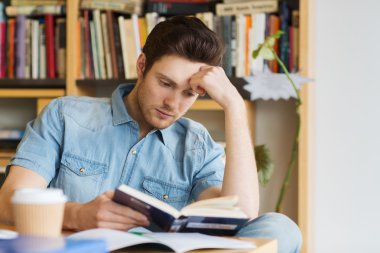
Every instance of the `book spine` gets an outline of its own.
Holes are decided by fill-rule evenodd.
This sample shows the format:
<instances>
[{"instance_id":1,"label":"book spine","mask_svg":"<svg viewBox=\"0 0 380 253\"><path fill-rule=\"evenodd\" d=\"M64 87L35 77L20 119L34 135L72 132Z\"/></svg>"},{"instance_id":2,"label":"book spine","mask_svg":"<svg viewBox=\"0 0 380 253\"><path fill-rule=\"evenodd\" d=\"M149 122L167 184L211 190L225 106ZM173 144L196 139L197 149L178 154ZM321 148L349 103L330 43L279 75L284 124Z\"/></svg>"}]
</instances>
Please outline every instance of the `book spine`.
<instances>
[{"instance_id":1,"label":"book spine","mask_svg":"<svg viewBox=\"0 0 380 253\"><path fill-rule=\"evenodd\" d=\"M93 61L92 57L93 55L91 51L91 44L92 42L90 30L90 23L89 12L88 10L84 10L84 25L85 35L85 39L86 45L85 43L85 48L86 56L85 54L86 62L86 68L85 77L90 79L94 78L94 68Z\"/></svg>"},{"instance_id":2,"label":"book spine","mask_svg":"<svg viewBox=\"0 0 380 253\"><path fill-rule=\"evenodd\" d=\"M47 75L46 64L46 39L45 28L45 24L43 19L39 20L39 35L40 33L39 45L40 49L39 50L39 78L41 79L45 79Z\"/></svg>"},{"instance_id":3,"label":"book spine","mask_svg":"<svg viewBox=\"0 0 380 253\"><path fill-rule=\"evenodd\" d=\"M67 12L64 5L59 6L53 5L50 6L7 6L6 9L6 14L9 16L25 15L29 16L34 15L43 15L47 14L56 15L63 15Z\"/></svg>"},{"instance_id":4,"label":"book spine","mask_svg":"<svg viewBox=\"0 0 380 253\"><path fill-rule=\"evenodd\" d=\"M49 14L48 13L45 17L45 24L46 34L45 32L46 40L46 45L47 65L47 77L50 78L54 79L56 76L55 70L56 70L55 58L54 41L54 20L53 15Z\"/></svg>"},{"instance_id":5,"label":"book spine","mask_svg":"<svg viewBox=\"0 0 380 253\"><path fill-rule=\"evenodd\" d=\"M136 54L137 56L141 54L141 49L140 44L141 46L141 40L139 31L139 27L138 16L135 14L133 14L131 15L132 19L133 34L136 50ZM137 58L136 59L137 61Z\"/></svg>"},{"instance_id":6,"label":"book spine","mask_svg":"<svg viewBox=\"0 0 380 253\"><path fill-rule=\"evenodd\" d=\"M8 23L8 52L7 56L8 62L7 60L8 66L8 77L9 79L13 79L14 77L14 60L15 40L15 19L9 19L7 25Z\"/></svg>"},{"instance_id":7,"label":"book spine","mask_svg":"<svg viewBox=\"0 0 380 253\"><path fill-rule=\"evenodd\" d=\"M112 76L116 79L119 77L118 72L118 67L116 54L115 37L116 37L115 34L116 31L113 30L113 26L114 22L113 14L110 10L106 11L107 25L108 35L109 39L109 43L111 59L112 71Z\"/></svg>"},{"instance_id":8,"label":"book spine","mask_svg":"<svg viewBox=\"0 0 380 253\"><path fill-rule=\"evenodd\" d=\"M6 56L5 58L6 50L5 52L6 44L6 22L2 21L1 23L0 21L0 37L1 35L0 44L0 76L1 78L5 78L5 68L6 70L5 61Z\"/></svg>"},{"instance_id":9,"label":"book spine","mask_svg":"<svg viewBox=\"0 0 380 253\"><path fill-rule=\"evenodd\" d=\"M92 58L94 66L94 75L95 79L100 79L100 75L98 53L97 46L98 48L96 37L95 25L93 21L90 21L90 25L91 43L91 48Z\"/></svg>"},{"instance_id":10,"label":"book spine","mask_svg":"<svg viewBox=\"0 0 380 253\"><path fill-rule=\"evenodd\" d=\"M223 65L227 76L231 76L233 75L232 70L232 52L231 45L232 35L231 37L232 31L232 27L231 16L223 16L222 18L221 16L222 24L223 29L224 27L223 37L225 44L226 47L224 56L223 61Z\"/></svg>"},{"instance_id":11,"label":"book spine","mask_svg":"<svg viewBox=\"0 0 380 253\"><path fill-rule=\"evenodd\" d=\"M39 67L38 61L39 59L39 41L40 37L39 30L39 24L38 20L32 20L32 35L31 33L32 39L32 79L38 79L38 75L39 71L38 67Z\"/></svg>"},{"instance_id":12,"label":"book spine","mask_svg":"<svg viewBox=\"0 0 380 253\"><path fill-rule=\"evenodd\" d=\"M120 35L121 44L123 59L124 72L124 76L127 80L129 76L130 76L128 68L128 59L126 45L126 35L125 26L124 22L125 20L123 16L119 16L118 18Z\"/></svg>"},{"instance_id":13,"label":"book spine","mask_svg":"<svg viewBox=\"0 0 380 253\"><path fill-rule=\"evenodd\" d=\"M57 26L58 30L57 37L58 37L57 42L58 40L57 50L58 54L57 55L57 64L58 78L64 79L66 74L66 20L62 18L61 18L57 20Z\"/></svg>"},{"instance_id":14,"label":"book spine","mask_svg":"<svg viewBox=\"0 0 380 253\"><path fill-rule=\"evenodd\" d=\"M288 27L289 19L289 11L287 3L284 1L285 2L281 2L280 15L280 25L281 29L284 33L280 38L280 45L279 50L280 48L280 53L279 55L286 68L289 69L289 25ZM284 73L284 71L282 68L278 68L280 73Z\"/></svg>"},{"instance_id":15,"label":"book spine","mask_svg":"<svg viewBox=\"0 0 380 253\"><path fill-rule=\"evenodd\" d=\"M93 19L95 27L96 40L97 46L98 60L100 75L100 79L106 79L106 73L105 62L104 51L103 38L103 34L100 17L100 10L93 10Z\"/></svg>"},{"instance_id":16,"label":"book spine","mask_svg":"<svg viewBox=\"0 0 380 253\"><path fill-rule=\"evenodd\" d=\"M96 10L94 9L103 10L108 10L121 12L133 14L134 13L140 15L141 15L143 9L142 4L143 6L143 2L142 0L138 0L122 2L110 2L99 0L82 0L81 3L81 8L84 9L91 9Z\"/></svg>"},{"instance_id":17,"label":"book spine","mask_svg":"<svg viewBox=\"0 0 380 253\"><path fill-rule=\"evenodd\" d=\"M106 13L102 13L101 16L101 20L103 35L104 52L106 71L106 77L110 79L114 78L113 77L112 68L111 51L109 43L109 38L110 38L107 24Z\"/></svg>"},{"instance_id":18,"label":"book spine","mask_svg":"<svg viewBox=\"0 0 380 253\"><path fill-rule=\"evenodd\" d=\"M216 15L223 16L228 16L235 15L239 14L250 15L254 13L265 13L276 12L278 9L278 4L277 0L263 0L261 1L256 1L239 3L229 4L216 4Z\"/></svg>"},{"instance_id":19,"label":"book spine","mask_svg":"<svg viewBox=\"0 0 380 253\"><path fill-rule=\"evenodd\" d=\"M195 3L173 2L151 2L148 0L147 5L147 11L150 12L155 12L159 14L168 15L188 15L200 12L206 12L210 11L210 4L208 3Z\"/></svg>"},{"instance_id":20,"label":"book spine","mask_svg":"<svg viewBox=\"0 0 380 253\"><path fill-rule=\"evenodd\" d=\"M31 20L29 19L27 19L25 25L25 58L24 77L26 79L30 79L31 75L31 64L32 66L31 59L31 55L32 51L31 44Z\"/></svg>"},{"instance_id":21,"label":"book spine","mask_svg":"<svg viewBox=\"0 0 380 253\"><path fill-rule=\"evenodd\" d=\"M132 79L137 78L136 68L137 52L137 47L136 40L134 35L133 20L131 19L125 19L124 22L124 26L126 37L126 47L127 55L128 61L127 59L128 65L127 64L128 70L128 74L127 79Z\"/></svg>"},{"instance_id":22,"label":"book spine","mask_svg":"<svg viewBox=\"0 0 380 253\"><path fill-rule=\"evenodd\" d=\"M16 78L22 79L25 75L25 68L26 40L26 18L24 15L20 15L16 17L16 33L17 38L16 51L17 49L16 56Z\"/></svg>"},{"instance_id":23,"label":"book spine","mask_svg":"<svg viewBox=\"0 0 380 253\"><path fill-rule=\"evenodd\" d=\"M115 39L115 50L116 54L117 70L117 74L118 78L123 78L125 77L123 59L123 55L121 42L120 31L118 20L119 19L115 18L113 20L112 26L113 24L113 32Z\"/></svg>"}]
</instances>

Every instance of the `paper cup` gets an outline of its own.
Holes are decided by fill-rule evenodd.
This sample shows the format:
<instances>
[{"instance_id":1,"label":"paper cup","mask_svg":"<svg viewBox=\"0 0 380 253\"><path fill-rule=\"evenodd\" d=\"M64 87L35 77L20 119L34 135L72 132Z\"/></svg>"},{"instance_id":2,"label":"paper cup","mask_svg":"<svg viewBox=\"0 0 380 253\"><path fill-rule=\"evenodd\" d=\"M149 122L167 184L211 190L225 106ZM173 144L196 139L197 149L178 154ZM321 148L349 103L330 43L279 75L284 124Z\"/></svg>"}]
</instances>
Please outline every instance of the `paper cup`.
<instances>
[{"instance_id":1,"label":"paper cup","mask_svg":"<svg viewBox=\"0 0 380 253\"><path fill-rule=\"evenodd\" d=\"M22 189L16 190L12 198L14 220L15 222L17 232L21 234L52 237L57 237L61 235L65 203L67 199L61 189L45 189L26 188Z\"/></svg>"}]
</instances>

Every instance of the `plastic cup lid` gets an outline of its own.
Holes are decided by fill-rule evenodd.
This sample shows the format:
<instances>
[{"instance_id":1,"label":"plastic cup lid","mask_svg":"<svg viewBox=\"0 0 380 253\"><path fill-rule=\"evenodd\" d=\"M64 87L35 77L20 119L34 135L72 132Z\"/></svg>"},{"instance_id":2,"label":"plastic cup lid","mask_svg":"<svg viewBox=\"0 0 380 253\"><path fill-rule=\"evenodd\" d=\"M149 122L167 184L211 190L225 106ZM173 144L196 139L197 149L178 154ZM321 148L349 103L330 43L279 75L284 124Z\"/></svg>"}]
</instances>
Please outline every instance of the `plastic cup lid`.
<instances>
[{"instance_id":1,"label":"plastic cup lid","mask_svg":"<svg viewBox=\"0 0 380 253\"><path fill-rule=\"evenodd\" d=\"M37 188L23 188L15 191L11 199L12 203L21 204L49 204L64 203L67 201L67 197L64 195L62 190L61 189L49 188L45 189Z\"/></svg>"}]
</instances>

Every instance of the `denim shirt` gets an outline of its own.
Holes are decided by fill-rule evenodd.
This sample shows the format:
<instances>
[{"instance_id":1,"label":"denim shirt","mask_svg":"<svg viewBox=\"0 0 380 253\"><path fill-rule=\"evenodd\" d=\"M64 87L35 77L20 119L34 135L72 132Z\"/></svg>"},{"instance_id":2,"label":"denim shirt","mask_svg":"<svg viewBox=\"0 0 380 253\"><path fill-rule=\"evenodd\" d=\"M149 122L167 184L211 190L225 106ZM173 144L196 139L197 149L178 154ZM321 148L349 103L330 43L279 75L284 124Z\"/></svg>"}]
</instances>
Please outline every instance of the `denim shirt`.
<instances>
[{"instance_id":1,"label":"denim shirt","mask_svg":"<svg viewBox=\"0 0 380 253\"><path fill-rule=\"evenodd\" d=\"M139 127L137 123L128 113L122 98L132 90L133 85L120 85L113 93L111 98L71 97L64 97L53 100L36 119L27 124L24 137L18 147L15 155L7 167L8 173L10 165L18 165L34 171L43 177L49 183L49 187L61 188L71 201L82 202L90 201L105 191L114 189L123 183L157 198L179 209L197 198L200 193L209 187L223 184L224 164L221 158L224 153L223 147L213 141L206 129L198 123L183 117L167 128L150 132L139 141Z\"/></svg>"}]
</instances>

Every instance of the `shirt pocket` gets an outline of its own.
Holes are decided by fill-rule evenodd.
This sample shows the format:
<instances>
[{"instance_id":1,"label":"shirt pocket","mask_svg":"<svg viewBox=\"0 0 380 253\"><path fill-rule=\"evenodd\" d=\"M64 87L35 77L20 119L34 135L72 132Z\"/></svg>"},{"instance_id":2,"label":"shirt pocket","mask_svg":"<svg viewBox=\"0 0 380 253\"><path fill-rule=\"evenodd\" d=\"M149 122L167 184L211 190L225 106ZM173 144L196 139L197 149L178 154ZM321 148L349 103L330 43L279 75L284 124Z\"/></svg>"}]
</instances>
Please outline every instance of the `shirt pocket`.
<instances>
[{"instance_id":1,"label":"shirt pocket","mask_svg":"<svg viewBox=\"0 0 380 253\"><path fill-rule=\"evenodd\" d=\"M108 167L107 164L95 161L80 157L76 155L68 154L64 154L62 158L57 180L57 187L63 189L64 192L68 197L70 201L83 202L87 202L93 199L99 195L100 191L105 175L108 171Z\"/></svg>"},{"instance_id":2,"label":"shirt pocket","mask_svg":"<svg viewBox=\"0 0 380 253\"><path fill-rule=\"evenodd\" d=\"M178 209L179 210L187 204L190 194L191 188L184 185L175 184L171 183L167 183L167 182L162 180L150 177L145 177L142 185L144 192Z\"/></svg>"}]
</instances>

